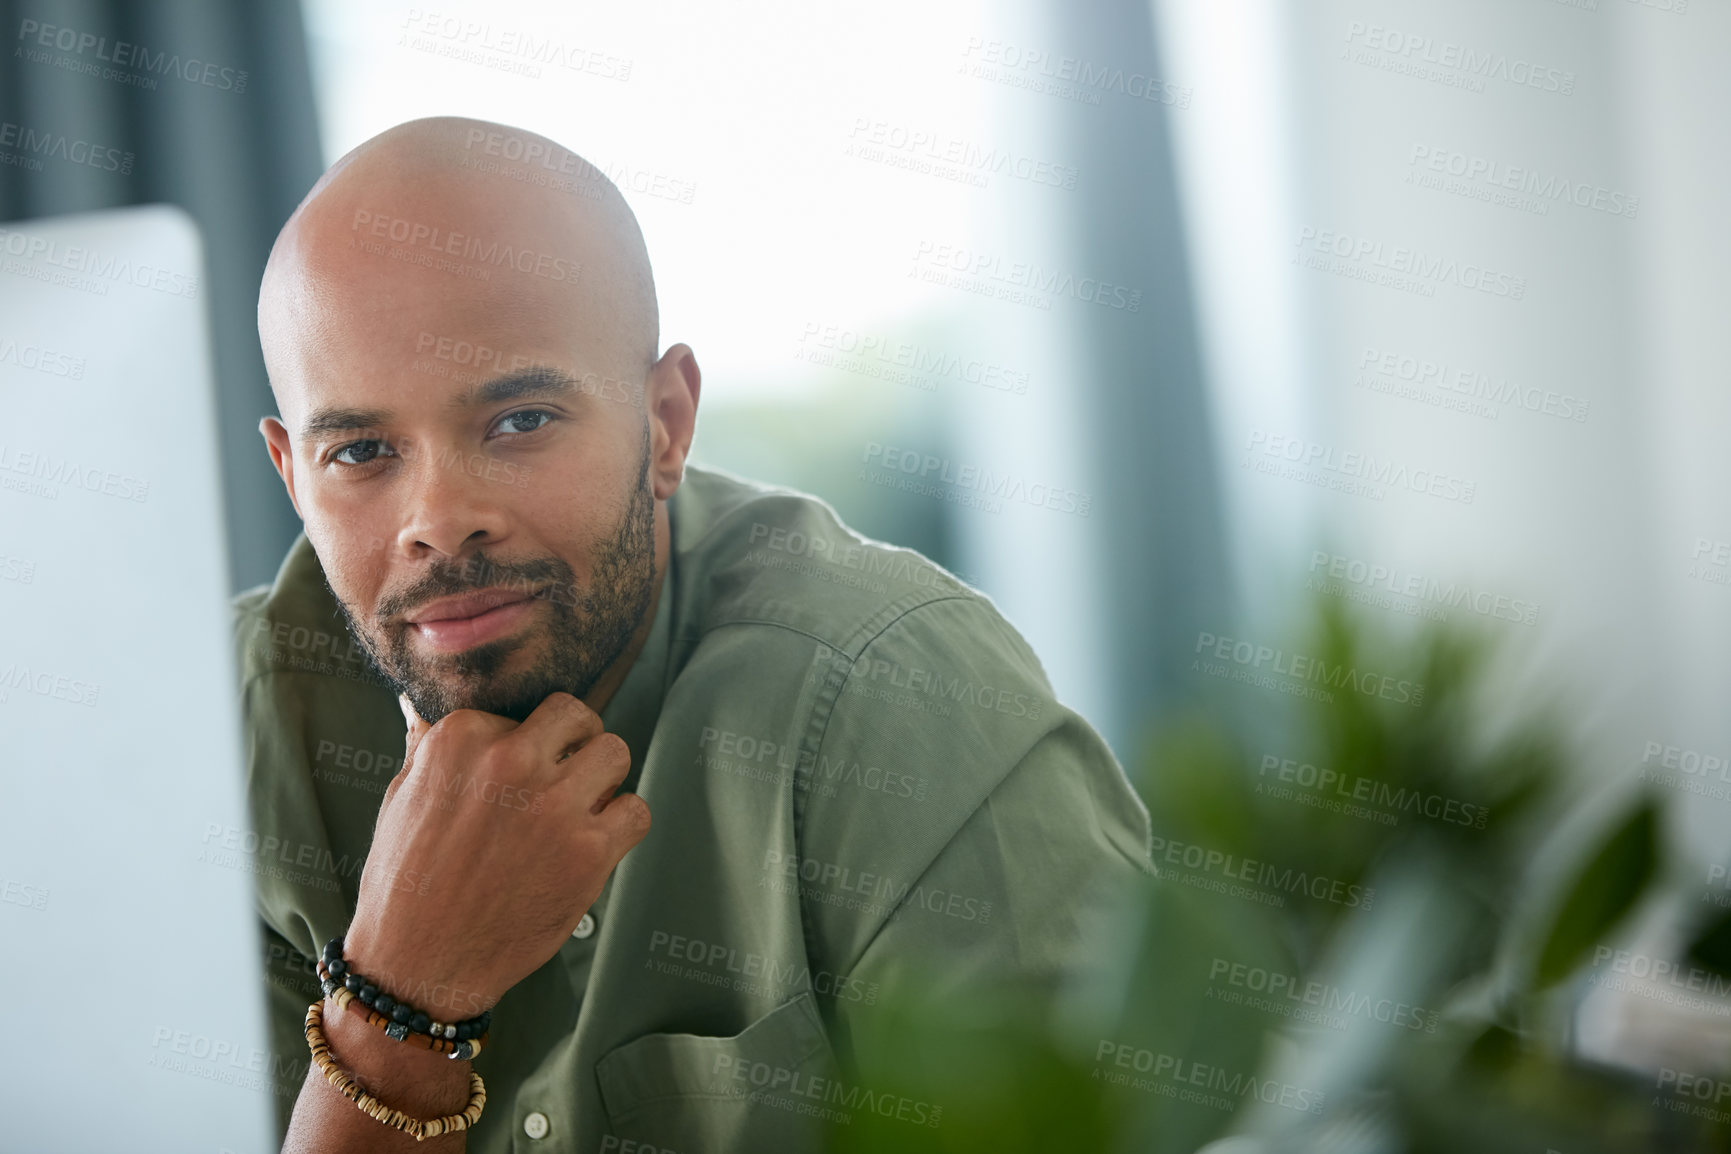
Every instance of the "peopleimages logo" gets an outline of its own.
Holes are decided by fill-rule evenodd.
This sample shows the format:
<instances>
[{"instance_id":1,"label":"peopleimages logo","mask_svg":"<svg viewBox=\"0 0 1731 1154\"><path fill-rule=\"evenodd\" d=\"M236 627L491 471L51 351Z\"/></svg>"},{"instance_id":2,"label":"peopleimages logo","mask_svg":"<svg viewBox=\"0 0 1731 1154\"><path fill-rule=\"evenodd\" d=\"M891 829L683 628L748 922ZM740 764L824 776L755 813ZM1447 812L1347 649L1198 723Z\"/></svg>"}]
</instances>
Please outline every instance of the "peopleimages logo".
<instances>
[{"instance_id":1,"label":"peopleimages logo","mask_svg":"<svg viewBox=\"0 0 1731 1154\"><path fill-rule=\"evenodd\" d=\"M808 964L783 961L777 957L656 929L651 932L649 951L650 955L663 954L676 962L689 963L719 975L733 975L740 979L753 980L769 988L791 991L809 988L818 994L856 1003L876 1004L879 990L878 983L821 970L813 971Z\"/></svg>"},{"instance_id":2,"label":"peopleimages logo","mask_svg":"<svg viewBox=\"0 0 1731 1154\"><path fill-rule=\"evenodd\" d=\"M1613 979L1606 976L1601 967L1612 975L1626 975L1658 987L1662 984L1676 990L1699 992L1714 1000L1711 1004L1694 998L1688 1000L1709 1007L1715 1016L1726 1016L1728 1012L1723 1000L1731 996L1731 978L1700 966L1684 965L1671 959L1623 950L1600 944L1595 946L1589 982L1595 985L1611 985Z\"/></svg>"},{"instance_id":3,"label":"peopleimages logo","mask_svg":"<svg viewBox=\"0 0 1731 1154\"><path fill-rule=\"evenodd\" d=\"M1522 58L1511 58L1505 53L1479 49L1462 44L1355 20L1348 23L1344 55L1357 62L1397 72L1406 72L1424 79L1436 79L1481 91L1485 80L1497 80L1563 95L1572 95L1577 77L1572 71L1541 65Z\"/></svg>"},{"instance_id":4,"label":"peopleimages logo","mask_svg":"<svg viewBox=\"0 0 1731 1154\"><path fill-rule=\"evenodd\" d=\"M15 488L52 499L57 499L60 486L142 503L148 499L150 481L65 458L56 458L48 453L23 450L0 441L0 478L7 488ZM18 483L17 478L30 478L34 480Z\"/></svg>"},{"instance_id":5,"label":"peopleimages logo","mask_svg":"<svg viewBox=\"0 0 1731 1154\"><path fill-rule=\"evenodd\" d=\"M56 25L26 19L21 21L17 39L24 44L19 52L38 62L44 62L42 49L52 49L75 56L163 77L171 75L189 82L239 94L247 90L248 72L189 57L183 58L177 53L153 52L145 46ZM114 69L102 68L93 63L73 70L99 74L108 79L135 79L120 72L110 76Z\"/></svg>"},{"instance_id":6,"label":"peopleimages logo","mask_svg":"<svg viewBox=\"0 0 1731 1154\"><path fill-rule=\"evenodd\" d=\"M35 560L0 553L0 580L14 581L25 584L34 583L37 565Z\"/></svg>"},{"instance_id":7,"label":"peopleimages logo","mask_svg":"<svg viewBox=\"0 0 1731 1154\"><path fill-rule=\"evenodd\" d=\"M1202 631L1198 635L1194 653L1233 663L1253 672L1263 670L1307 683L1315 682L1336 690L1347 689L1366 695L1416 706L1422 703L1425 692L1424 684L1359 669L1342 663L1331 663L1324 658L1284 650ZM1200 656L1193 662L1192 671L1199 669L1201 660Z\"/></svg>"},{"instance_id":8,"label":"peopleimages logo","mask_svg":"<svg viewBox=\"0 0 1731 1154\"><path fill-rule=\"evenodd\" d=\"M1296 975L1249 965L1216 956L1210 962L1209 981L1212 986L1224 985L1271 999L1281 998L1292 1004L1314 1007L1323 1014L1356 1016L1417 1031L1435 1033L1440 1022L1440 1011L1390 999L1373 999L1368 995ZM1263 1006L1251 1001L1252 1008L1285 1009L1279 1003Z\"/></svg>"},{"instance_id":9,"label":"peopleimages logo","mask_svg":"<svg viewBox=\"0 0 1731 1154\"><path fill-rule=\"evenodd\" d=\"M123 259L85 246L63 245L58 241L39 235L0 227L0 255L18 257L33 264L38 263L111 282L121 282L189 299L198 297L199 283L197 277L146 263ZM29 266L13 267L8 263L7 272L27 272Z\"/></svg>"},{"instance_id":10,"label":"peopleimages logo","mask_svg":"<svg viewBox=\"0 0 1731 1154\"><path fill-rule=\"evenodd\" d=\"M935 1128L940 1124L943 1110L939 1105L878 1091L805 1070L719 1052L716 1056L711 1076L723 1079L707 1088L708 1095L726 1100L743 1100L846 1125L851 1124L853 1110L863 1110L882 1117Z\"/></svg>"},{"instance_id":11,"label":"peopleimages logo","mask_svg":"<svg viewBox=\"0 0 1731 1154\"><path fill-rule=\"evenodd\" d=\"M357 209L350 230L358 237L381 238L412 249L423 247L430 253L446 255L497 267L507 267L553 281L573 283L579 278L580 263L542 252L441 228L423 222Z\"/></svg>"},{"instance_id":12,"label":"peopleimages logo","mask_svg":"<svg viewBox=\"0 0 1731 1154\"><path fill-rule=\"evenodd\" d=\"M1148 75L1080 57L1053 54L1042 49L1032 49L999 40L988 40L971 36L963 50L960 71L975 77L1094 105L1101 103L1099 92L1112 92L1134 99L1189 108L1194 90Z\"/></svg>"},{"instance_id":13,"label":"peopleimages logo","mask_svg":"<svg viewBox=\"0 0 1731 1154\"><path fill-rule=\"evenodd\" d=\"M805 324L794 356L816 363L840 368L869 376L879 376L934 392L940 379L963 382L1020 396L1027 394L1031 374L978 358L964 359L954 353L880 335L859 332L840 326L810 321ZM893 374L893 370L905 370L905 375Z\"/></svg>"},{"instance_id":14,"label":"peopleimages logo","mask_svg":"<svg viewBox=\"0 0 1731 1154\"><path fill-rule=\"evenodd\" d=\"M102 686L18 661L11 661L0 667L0 704L7 702L13 692L27 693L89 707L96 706Z\"/></svg>"},{"instance_id":15,"label":"peopleimages logo","mask_svg":"<svg viewBox=\"0 0 1731 1154\"><path fill-rule=\"evenodd\" d=\"M1385 247L1382 241L1304 225L1294 245L1299 249L1293 261L1311 268L1434 297L1436 284L1443 283L1515 301L1523 300L1527 284L1525 277L1404 246Z\"/></svg>"},{"instance_id":16,"label":"peopleimages logo","mask_svg":"<svg viewBox=\"0 0 1731 1154\"><path fill-rule=\"evenodd\" d=\"M33 343L22 343L9 337L0 337L0 366L11 365L48 375L78 380L83 378L86 366L85 358Z\"/></svg>"},{"instance_id":17,"label":"peopleimages logo","mask_svg":"<svg viewBox=\"0 0 1731 1154\"><path fill-rule=\"evenodd\" d=\"M1156 835L1150 839L1150 858L1156 866L1189 871L1193 877L1206 880L1209 874L1229 882L1242 882L1262 889L1235 896L1251 896L1259 893L1265 904L1284 906L1284 899L1280 894L1305 896L1351 908L1371 909L1376 888L1262 860L1253 859L1194 843L1181 842ZM1197 884L1180 872L1173 880ZM1204 884L1197 888L1214 888Z\"/></svg>"},{"instance_id":18,"label":"peopleimages logo","mask_svg":"<svg viewBox=\"0 0 1731 1154\"><path fill-rule=\"evenodd\" d=\"M132 152L94 144L85 140L76 140L59 133L41 132L5 120L0 123L0 148L18 149L34 158L49 157L105 171L127 174L132 173L135 158Z\"/></svg>"},{"instance_id":19,"label":"peopleimages logo","mask_svg":"<svg viewBox=\"0 0 1731 1154\"><path fill-rule=\"evenodd\" d=\"M1381 487L1403 489L1469 505L1476 497L1476 483L1432 469L1410 468L1405 464L1357 451L1341 451L1332 446L1285 434L1252 428L1246 445L1247 463L1257 464L1262 471L1381 499ZM1293 468L1282 472L1277 464L1283 461Z\"/></svg>"},{"instance_id":20,"label":"peopleimages logo","mask_svg":"<svg viewBox=\"0 0 1731 1154\"><path fill-rule=\"evenodd\" d=\"M1258 776L1267 779L1272 771L1275 782L1290 784L1330 801L1363 802L1391 811L1404 811L1420 814L1434 821L1484 830L1489 814L1489 808L1403 786L1393 786L1386 782L1268 753L1262 756ZM1255 793L1265 794L1265 782L1258 782Z\"/></svg>"},{"instance_id":21,"label":"peopleimages logo","mask_svg":"<svg viewBox=\"0 0 1731 1154\"><path fill-rule=\"evenodd\" d=\"M1358 366L1360 373L1354 384L1382 392L1401 392L1397 385L1459 397L1458 404L1450 402L1443 405L1477 413L1476 401L1505 406L1517 406L1529 412L1579 423L1588 420L1590 400L1570 394L1528 386L1472 368L1452 368L1446 361L1367 345L1361 352ZM1494 419L1497 414L1495 409L1487 412Z\"/></svg>"},{"instance_id":22,"label":"peopleimages logo","mask_svg":"<svg viewBox=\"0 0 1731 1154\"><path fill-rule=\"evenodd\" d=\"M630 79L634 61L542 33L465 19L460 16L411 7L401 24L400 45L539 79L541 64L624 83Z\"/></svg>"},{"instance_id":23,"label":"peopleimages logo","mask_svg":"<svg viewBox=\"0 0 1731 1154\"><path fill-rule=\"evenodd\" d=\"M946 284L1017 303L1027 303L1049 310L1050 298L1066 296L1081 302L1128 312L1139 312L1143 297L1141 290L1085 276L1077 279L1072 273L1022 261L1007 261L997 255L960 246L923 239L916 244L913 274L930 283Z\"/></svg>"},{"instance_id":24,"label":"peopleimages logo","mask_svg":"<svg viewBox=\"0 0 1731 1154\"><path fill-rule=\"evenodd\" d=\"M950 459L873 441L864 446L862 461L926 484L935 483L952 486L959 490L972 490L988 498L1021 502L1033 506L1086 516L1091 513L1091 494L1042 482L1030 482L1024 477L967 464L955 464Z\"/></svg>"},{"instance_id":25,"label":"peopleimages logo","mask_svg":"<svg viewBox=\"0 0 1731 1154\"><path fill-rule=\"evenodd\" d=\"M1238 1103L1250 1099L1307 1113L1322 1114L1325 1097L1323 1092L1231 1071L1223 1067L1196 1062L1110 1039L1102 1039L1097 1045L1095 1079L1146 1091L1155 1090L1163 1079L1182 1086L1217 1091L1223 1098L1215 1102L1189 1098L1182 1099L1234 1110ZM1151 1075L1151 1079L1131 1079L1129 1075L1116 1073L1109 1066Z\"/></svg>"},{"instance_id":26,"label":"peopleimages logo","mask_svg":"<svg viewBox=\"0 0 1731 1154\"><path fill-rule=\"evenodd\" d=\"M754 521L747 542L795 557L808 558L867 575L950 592L961 592L965 588L958 578L911 551L874 545L858 539L834 538Z\"/></svg>"},{"instance_id":27,"label":"peopleimages logo","mask_svg":"<svg viewBox=\"0 0 1731 1154\"><path fill-rule=\"evenodd\" d=\"M1641 766L1652 766L1655 762L1664 769L1676 770L1689 776L1712 777L1731 784L1731 755L1711 753L1650 740L1644 743Z\"/></svg>"},{"instance_id":28,"label":"peopleimages logo","mask_svg":"<svg viewBox=\"0 0 1731 1154\"><path fill-rule=\"evenodd\" d=\"M849 142L843 154L869 160L889 161L894 157L905 157L922 163L954 166L958 173L984 188L990 175L1001 175L1073 191L1077 184L1078 170L1073 166L1036 158L995 145L989 146L925 127L900 124L869 117L856 117L849 133Z\"/></svg>"},{"instance_id":29,"label":"peopleimages logo","mask_svg":"<svg viewBox=\"0 0 1731 1154\"><path fill-rule=\"evenodd\" d=\"M889 876L769 848L764 861L765 876L759 886L778 893L798 892L809 899L875 916L886 916L899 908L920 909L982 924L990 921L994 903L954 891L918 883L899 882ZM795 884L786 886L784 878Z\"/></svg>"},{"instance_id":30,"label":"peopleimages logo","mask_svg":"<svg viewBox=\"0 0 1731 1154\"><path fill-rule=\"evenodd\" d=\"M1320 551L1313 551L1306 588L1328 593L1339 593L1341 585L1349 585L1373 595L1388 594L1439 608L1466 608L1477 615L1531 626L1536 624L1539 608L1536 603L1473 586L1463 581L1443 581L1382 564ZM1391 607L1387 600L1379 596L1369 602L1384 608ZM1432 619L1446 619L1445 613Z\"/></svg>"},{"instance_id":31,"label":"peopleimages logo","mask_svg":"<svg viewBox=\"0 0 1731 1154\"><path fill-rule=\"evenodd\" d=\"M1731 1121L1731 1110L1722 1109L1718 1106L1727 1096L1731 1096L1731 1083L1708 1076L1692 1074L1661 1065L1654 1087L1659 1091L1669 1091L1669 1095L1656 1098L1653 1103L1676 1113L1685 1113L1719 1123Z\"/></svg>"},{"instance_id":32,"label":"peopleimages logo","mask_svg":"<svg viewBox=\"0 0 1731 1154\"><path fill-rule=\"evenodd\" d=\"M1574 181L1555 173L1545 174L1534 168L1508 165L1492 159L1436 146L1414 144L1408 161L1416 173L1445 174L1469 185L1483 185L1487 191L1502 190L1524 194L1536 198L1538 214L1545 215L1551 202L1561 201L1610 215L1635 218L1639 203L1639 197L1582 181ZM1518 202L1512 207L1527 207ZM1409 183L1414 173L1409 171Z\"/></svg>"},{"instance_id":33,"label":"peopleimages logo","mask_svg":"<svg viewBox=\"0 0 1731 1154\"><path fill-rule=\"evenodd\" d=\"M1692 578L1719 585L1731 585L1731 549L1731 541L1713 539L1706 537L1696 537L1687 574Z\"/></svg>"},{"instance_id":34,"label":"peopleimages logo","mask_svg":"<svg viewBox=\"0 0 1731 1154\"><path fill-rule=\"evenodd\" d=\"M827 785L843 784L882 795L925 800L929 782L908 773L850 760L843 756L832 757L814 750L800 750L788 743L706 726L701 731L698 747L700 756L717 763L717 768L762 767L766 761L774 769L791 771L798 787L809 788L814 780Z\"/></svg>"}]
</instances>

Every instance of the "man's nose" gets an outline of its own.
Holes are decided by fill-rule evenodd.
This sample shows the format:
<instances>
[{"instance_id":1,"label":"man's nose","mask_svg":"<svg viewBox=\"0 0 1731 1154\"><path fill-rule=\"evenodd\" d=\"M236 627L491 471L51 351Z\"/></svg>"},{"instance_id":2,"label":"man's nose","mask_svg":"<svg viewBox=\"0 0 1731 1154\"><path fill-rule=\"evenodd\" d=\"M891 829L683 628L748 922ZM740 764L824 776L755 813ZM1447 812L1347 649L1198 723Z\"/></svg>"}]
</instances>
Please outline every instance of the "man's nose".
<instances>
[{"instance_id":1,"label":"man's nose","mask_svg":"<svg viewBox=\"0 0 1731 1154\"><path fill-rule=\"evenodd\" d=\"M486 454L447 448L423 453L420 460L412 462L409 495L397 541L399 549L412 556L428 550L454 559L466 548L500 542L508 531L509 516L504 502L504 487L491 477Z\"/></svg>"}]
</instances>

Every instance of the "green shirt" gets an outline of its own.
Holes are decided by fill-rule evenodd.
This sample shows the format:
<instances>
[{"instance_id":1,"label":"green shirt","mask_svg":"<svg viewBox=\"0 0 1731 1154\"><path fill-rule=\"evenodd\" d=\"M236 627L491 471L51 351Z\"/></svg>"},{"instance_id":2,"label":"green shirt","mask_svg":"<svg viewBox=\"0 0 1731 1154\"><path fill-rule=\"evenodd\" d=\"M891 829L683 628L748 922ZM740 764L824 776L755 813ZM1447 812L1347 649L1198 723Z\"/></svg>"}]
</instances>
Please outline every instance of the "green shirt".
<instances>
[{"instance_id":1,"label":"green shirt","mask_svg":"<svg viewBox=\"0 0 1731 1154\"><path fill-rule=\"evenodd\" d=\"M489 1099L467 1149L479 1152L790 1150L815 1148L816 1117L868 1108L914 1125L942 1125L942 1103L879 1095L850 1027L918 975L922 993L1010 974L1039 988L1077 962L1085 897L1104 879L1147 868L1149 819L1105 742L1075 713L1056 701L1037 657L989 600L917 553L858 537L821 500L692 466L668 506L672 551L651 634L601 719L630 745L633 769L626 783L650 804L653 828L617 869L576 935L494 1008L490 1044L475 1062ZM253 831L241 839L255 854L272 1046L271 1076L283 1131L308 1061L301 1020L319 992L311 957L348 927L383 790L400 767L404 727L398 706L347 632L305 536L292 547L275 581L235 599ZM530 808L529 796L487 800Z\"/></svg>"}]
</instances>

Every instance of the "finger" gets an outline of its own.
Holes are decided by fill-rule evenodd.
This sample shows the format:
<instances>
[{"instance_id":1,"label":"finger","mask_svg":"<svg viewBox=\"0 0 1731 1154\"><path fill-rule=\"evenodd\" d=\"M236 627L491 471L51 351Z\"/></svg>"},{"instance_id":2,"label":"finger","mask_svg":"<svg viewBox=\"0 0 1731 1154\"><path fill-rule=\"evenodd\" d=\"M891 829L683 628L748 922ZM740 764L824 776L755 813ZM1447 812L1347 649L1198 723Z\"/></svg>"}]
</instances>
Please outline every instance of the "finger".
<instances>
[{"instance_id":1,"label":"finger","mask_svg":"<svg viewBox=\"0 0 1731 1154\"><path fill-rule=\"evenodd\" d=\"M616 734L604 732L597 735L560 765L561 781L573 790L590 813L598 814L613 797L631 771L630 747Z\"/></svg>"},{"instance_id":2,"label":"finger","mask_svg":"<svg viewBox=\"0 0 1731 1154\"><path fill-rule=\"evenodd\" d=\"M410 764L421 741L432 726L421 718L410 699L404 694L399 694L398 701L404 716L406 728L404 767Z\"/></svg>"},{"instance_id":3,"label":"finger","mask_svg":"<svg viewBox=\"0 0 1731 1154\"><path fill-rule=\"evenodd\" d=\"M407 778L408 768L406 763L392 779L388 784L383 796L378 816L380 820L390 806L399 789Z\"/></svg>"},{"instance_id":4,"label":"finger","mask_svg":"<svg viewBox=\"0 0 1731 1154\"><path fill-rule=\"evenodd\" d=\"M651 813L648 805L637 793L620 793L604 804L599 812L599 818L614 840L620 858L644 838L649 831L651 824Z\"/></svg>"},{"instance_id":5,"label":"finger","mask_svg":"<svg viewBox=\"0 0 1731 1154\"><path fill-rule=\"evenodd\" d=\"M399 694L398 701L406 723L405 751L399 771L388 784L380 808L381 817L412 771L416 752L423 738L432 727L419 716L413 705L406 696Z\"/></svg>"},{"instance_id":6,"label":"finger","mask_svg":"<svg viewBox=\"0 0 1731 1154\"><path fill-rule=\"evenodd\" d=\"M602 721L595 712L571 694L557 692L548 695L523 722L512 736L512 740L526 744L533 750L535 763L539 766L560 761L564 756L588 742L603 731Z\"/></svg>"}]
</instances>

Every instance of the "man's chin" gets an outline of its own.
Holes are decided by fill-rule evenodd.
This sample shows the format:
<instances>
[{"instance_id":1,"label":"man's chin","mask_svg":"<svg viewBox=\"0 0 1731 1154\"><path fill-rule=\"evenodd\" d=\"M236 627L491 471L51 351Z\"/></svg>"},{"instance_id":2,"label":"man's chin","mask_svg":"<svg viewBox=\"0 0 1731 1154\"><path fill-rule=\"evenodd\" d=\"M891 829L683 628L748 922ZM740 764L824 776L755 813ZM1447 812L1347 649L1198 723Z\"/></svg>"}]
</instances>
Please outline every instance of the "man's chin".
<instances>
[{"instance_id":1,"label":"man's chin","mask_svg":"<svg viewBox=\"0 0 1731 1154\"><path fill-rule=\"evenodd\" d=\"M478 684L464 680L452 681L442 680L435 684L419 681L404 686L403 690L424 720L434 723L447 714L459 710L474 710L499 715L521 722L556 688L542 684L526 685L520 681L504 684L492 683Z\"/></svg>"},{"instance_id":2,"label":"man's chin","mask_svg":"<svg viewBox=\"0 0 1731 1154\"><path fill-rule=\"evenodd\" d=\"M447 713L463 708L498 714L521 721L556 687L549 684L544 671L538 668L537 657L521 639L512 638L469 649L457 654L414 661L406 676L393 678L424 720L434 722Z\"/></svg>"}]
</instances>

